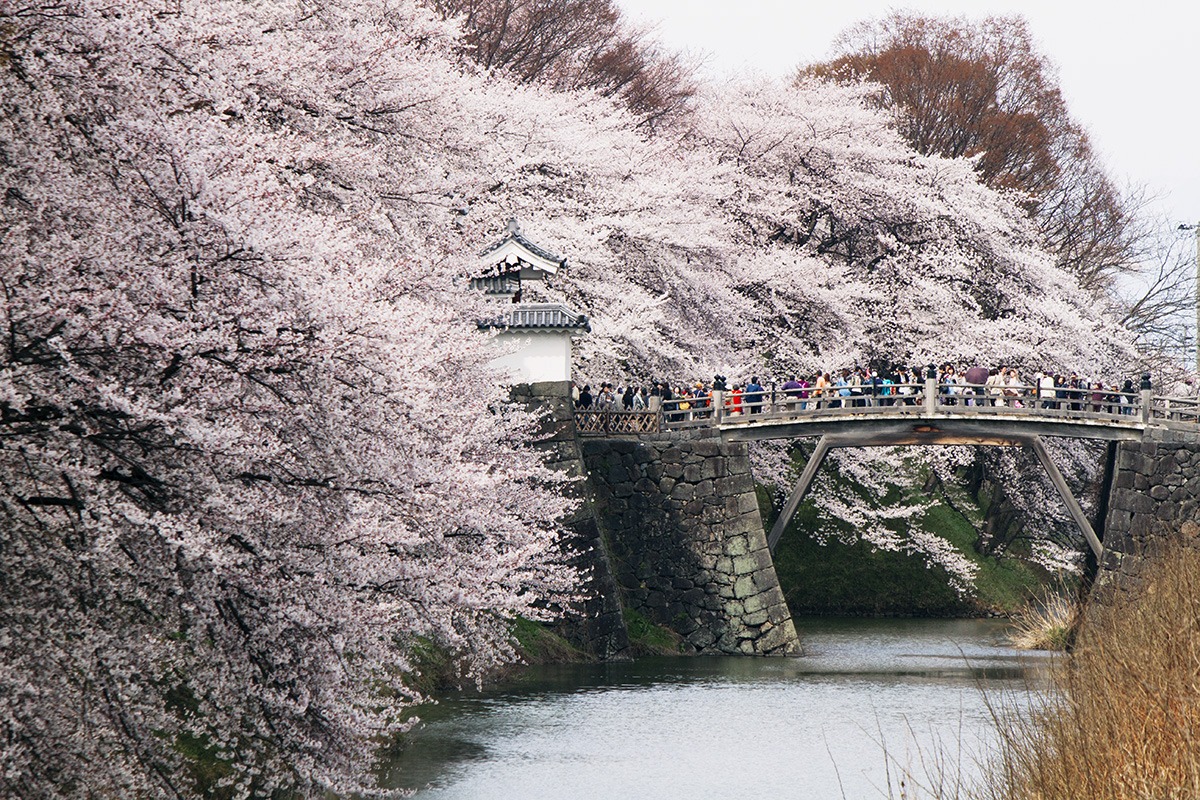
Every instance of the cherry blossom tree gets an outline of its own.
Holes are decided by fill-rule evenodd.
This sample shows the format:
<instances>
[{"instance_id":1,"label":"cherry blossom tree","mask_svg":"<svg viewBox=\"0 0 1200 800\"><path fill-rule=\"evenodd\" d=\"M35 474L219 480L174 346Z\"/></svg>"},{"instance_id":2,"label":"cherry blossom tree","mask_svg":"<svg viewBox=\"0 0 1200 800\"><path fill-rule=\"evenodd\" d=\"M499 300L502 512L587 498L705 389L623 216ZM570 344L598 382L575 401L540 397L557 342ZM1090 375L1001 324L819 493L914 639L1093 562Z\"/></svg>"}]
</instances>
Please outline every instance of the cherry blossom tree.
<instances>
[{"instance_id":1,"label":"cherry blossom tree","mask_svg":"<svg viewBox=\"0 0 1200 800\"><path fill-rule=\"evenodd\" d=\"M473 178L465 171L455 191L465 229L512 214L524 218L539 241L574 254L557 296L589 311L594 333L580 346L581 373L601 378L692 380L713 375L782 375L870 363L901 365L944 361L1004 363L1026 370L1076 371L1108 378L1123 376L1138 359L1129 336L1042 247L1038 232L1015 200L978 182L971 161L916 154L898 135L888 116L871 106L871 87L810 82L790 90L765 80L702 88L691 134L641 141L620 119L593 106L578 114L563 114L556 98L524 93L516 117L511 104L486 117L486 126L507 148L484 143L493 172ZM869 451L864 469L891 471L900 455ZM931 540L921 549L932 558L945 549ZM770 480L771 471L760 460L755 474ZM817 486L816 501L837 496ZM863 531L886 529L882 517Z\"/></svg>"},{"instance_id":2,"label":"cherry blossom tree","mask_svg":"<svg viewBox=\"0 0 1200 800\"><path fill-rule=\"evenodd\" d=\"M435 102L453 105L460 75L447 67L452 40L441 22L405 3L179 3L168 7L82 2L8 5L1 14L0 285L0 433L0 795L15 797L185 797L197 791L197 758L232 797L358 790L368 778L373 740L409 725L408 651L417 640L431 640L458 654L468 679L511 655L507 622L516 614L535 616L573 583L558 551L555 523L568 507L527 442L533 419L512 405L488 368L486 342L474 331L475 310L453 283L456 244L414 214L397 215L383 198L426 168L426 153L441 148Z\"/></svg>"},{"instance_id":3,"label":"cherry blossom tree","mask_svg":"<svg viewBox=\"0 0 1200 800\"><path fill-rule=\"evenodd\" d=\"M1095 153L1086 130L1072 119L1058 84L1055 65L1037 47L1025 19L1015 14L980 18L940 17L897 11L883 18L859 23L837 37L834 60L804 68L801 74L822 75L849 81L871 80L880 88L877 100L882 107L895 110L899 131L919 152L970 158L979 177L993 187L1019 190L1042 236L1062 267L1074 275L1081 285L1101 296L1119 276L1136 268L1147 246L1147 232L1142 215L1146 199L1138 192L1121 192Z\"/></svg>"},{"instance_id":4,"label":"cherry blossom tree","mask_svg":"<svg viewBox=\"0 0 1200 800\"><path fill-rule=\"evenodd\" d=\"M788 375L876 362L895 365L950 361L1011 364L1030 374L1039 370L1072 371L1110 378L1126 375L1138 358L1127 333L1047 254L1025 212L1014 200L978 182L970 161L918 155L899 138L886 115L870 107L870 88L811 82L789 91L767 81L704 88L697 97L696 129L688 138L637 142L609 117L594 116L582 132L571 119L542 127L521 119L519 159L500 151L497 163L508 163L500 196L463 186L466 207L489 218L531 210L538 235L575 254L560 295L592 314L593 334L581 349L583 373L603 378L690 380L712 376ZM858 531L881 547L914 549L969 582L970 568L935 539L897 539L887 521L905 508L867 505L858 510ZM906 459L933 459L928 469L947 462L945 453L870 450L851 460L867 473L896 474ZM818 484L813 497L833 517L840 516L836 489ZM756 476L772 481L771 460L756 458ZM871 485L883 479L856 472L850 477Z\"/></svg>"},{"instance_id":5,"label":"cherry blossom tree","mask_svg":"<svg viewBox=\"0 0 1200 800\"><path fill-rule=\"evenodd\" d=\"M1129 376L1143 361L1118 317L1080 285L1077 269L1046 248L1047 235L1018 195L980 183L977 159L916 152L877 103L877 86L807 80L788 87L753 78L699 89L691 130L642 142L621 121L593 105L583 115L562 113L555 98L523 94L518 117L510 106L488 117L487 129L510 146L489 150L494 173L459 183L464 229L511 214L529 218L540 239L574 255L559 295L592 314L593 334L581 347L582 372L602 378L692 380L720 373L744 379L753 374L779 376L865 364L977 363L1014 366L1025 373L1073 371L1111 381ZM973 569L944 543L910 525L904 538L892 530L916 512L910 507L868 503L851 511L838 507L838 490L823 477L812 494L829 518L854 516L857 532L881 547L909 550L946 567L965 591ZM842 475L869 488L928 469L948 475L974 458L957 449L870 451L833 459L850 465ZM1058 499L1009 453L995 455L993 469L1016 498L1025 492L1031 531L1059 548L1078 535L1057 511ZM755 475L771 482L791 460L767 446L756 450ZM1080 474L1095 474L1092 451L1055 453ZM1044 178L1055 173L1036 153L1027 159ZM1026 170L1018 153L1000 166L1015 175ZM1091 185L1100 203L1109 183ZM1071 252L1099 252L1082 241ZM1070 195L1084 202L1090 195L1081 188ZM1085 147L1074 155L1094 159Z\"/></svg>"},{"instance_id":6,"label":"cherry blossom tree","mask_svg":"<svg viewBox=\"0 0 1200 800\"><path fill-rule=\"evenodd\" d=\"M699 95L697 133L674 144L657 139L641 146L597 127L597 146L609 149L608 160L583 167L555 165L523 148L522 156L540 160L535 175L514 174L504 187L528 206L556 209L553 227L578 252L563 293L593 313L595 334L583 355L602 369L664 375L806 371L878 360L898 364L983 359L1028 367L1118 372L1135 357L1126 337L1039 245L1036 231L1012 200L978 183L968 162L915 154L894 132L886 116L865 105L866 89L815 83L790 92L768 82L710 88ZM542 148L561 147L549 137L577 133L538 128ZM585 219L560 199L575 204L591 196Z\"/></svg>"}]
</instances>

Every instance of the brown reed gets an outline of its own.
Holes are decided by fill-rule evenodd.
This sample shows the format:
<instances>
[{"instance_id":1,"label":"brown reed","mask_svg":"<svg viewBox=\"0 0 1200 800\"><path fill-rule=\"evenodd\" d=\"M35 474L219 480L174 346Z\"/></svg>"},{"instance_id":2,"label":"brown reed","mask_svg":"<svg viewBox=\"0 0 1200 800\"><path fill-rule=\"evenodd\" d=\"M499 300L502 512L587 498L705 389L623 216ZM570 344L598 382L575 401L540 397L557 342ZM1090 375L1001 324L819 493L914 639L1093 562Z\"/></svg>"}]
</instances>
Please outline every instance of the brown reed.
<instances>
[{"instance_id":1,"label":"brown reed","mask_svg":"<svg viewBox=\"0 0 1200 800\"><path fill-rule=\"evenodd\" d=\"M1092 603L1079 626L1074 650L1053 669L1050 689L1037 691L1034 703L1022 713L994 712L1001 739L1000 755L991 766L985 784L950 795L934 792L934 797L966 797L987 800L1200 800L1200 551L1180 546L1147 561L1136 587L1107 588L1104 603Z\"/></svg>"},{"instance_id":2,"label":"brown reed","mask_svg":"<svg viewBox=\"0 0 1200 800\"><path fill-rule=\"evenodd\" d=\"M1074 599L1062 593L1056 593L1037 603L1032 603L1013 617L1013 629L1008 639L1014 648L1031 650L1067 650L1078 624L1079 605Z\"/></svg>"}]
</instances>

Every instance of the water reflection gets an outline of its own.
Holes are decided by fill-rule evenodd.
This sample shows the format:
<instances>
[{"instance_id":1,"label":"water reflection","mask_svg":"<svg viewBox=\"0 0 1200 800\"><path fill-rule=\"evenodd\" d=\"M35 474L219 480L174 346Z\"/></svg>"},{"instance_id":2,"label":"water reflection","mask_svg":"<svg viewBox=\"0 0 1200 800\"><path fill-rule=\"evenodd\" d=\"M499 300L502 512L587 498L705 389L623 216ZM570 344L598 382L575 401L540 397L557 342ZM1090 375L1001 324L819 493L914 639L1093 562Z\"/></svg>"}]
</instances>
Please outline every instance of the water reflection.
<instances>
[{"instance_id":1,"label":"water reflection","mask_svg":"<svg viewBox=\"0 0 1200 800\"><path fill-rule=\"evenodd\" d=\"M386 769L386 785L418 789L417 798L689 798L725 798L762 794L774 798L885 798L898 764L922 772L921 762L942 746L967 778L978 773L976 763L991 749L991 714L979 689L982 684L1018 703L1046 661L1002 647L1003 625L981 620L820 620L799 620L806 656L788 659L706 658L656 658L621 664L548 666L530 669L507 686L486 693L459 695L422 712L424 722Z\"/></svg>"}]
</instances>

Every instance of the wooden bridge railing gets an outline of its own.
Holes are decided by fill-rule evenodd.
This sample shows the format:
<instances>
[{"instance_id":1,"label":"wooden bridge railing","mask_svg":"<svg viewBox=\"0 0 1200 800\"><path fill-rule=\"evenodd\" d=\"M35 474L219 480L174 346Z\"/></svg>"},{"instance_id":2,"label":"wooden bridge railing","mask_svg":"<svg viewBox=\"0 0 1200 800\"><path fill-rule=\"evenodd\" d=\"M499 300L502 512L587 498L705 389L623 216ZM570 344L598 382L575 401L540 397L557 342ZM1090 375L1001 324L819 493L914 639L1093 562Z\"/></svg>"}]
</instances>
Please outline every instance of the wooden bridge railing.
<instances>
[{"instance_id":1,"label":"wooden bridge railing","mask_svg":"<svg viewBox=\"0 0 1200 800\"><path fill-rule=\"evenodd\" d=\"M1200 425L1200 399L1192 397L1153 396L1149 411L1149 419L1150 423Z\"/></svg>"},{"instance_id":2,"label":"wooden bridge railing","mask_svg":"<svg viewBox=\"0 0 1200 800\"><path fill-rule=\"evenodd\" d=\"M707 397L679 397L664 401L652 396L650 410L575 409L578 432L587 435L637 434L711 426L737 426L875 415L925 417L946 415L1023 417L1052 420L1109 422L1124 426L1200 426L1200 398L1155 396L1148 390L1126 392L1085 388L995 387L928 381L917 384L892 384L880 386L809 388L785 392L778 389L737 396L717 390Z\"/></svg>"},{"instance_id":3,"label":"wooden bridge railing","mask_svg":"<svg viewBox=\"0 0 1200 800\"><path fill-rule=\"evenodd\" d=\"M995 416L1107 421L1118 423L1147 423L1170 414L1191 414L1191 421L1196 421L1200 409L1196 405L1171 408L1163 403L1154 404L1149 391L1127 392L1085 388L1023 386L1015 387L944 383L929 380L919 384L827 388L819 393L814 389L764 392L760 398L742 398L740 415L731 407L728 396L713 400L709 414L716 413L723 425L764 423L770 421L869 415L929 417L941 415L970 416ZM669 417L665 427L672 427Z\"/></svg>"},{"instance_id":4,"label":"wooden bridge railing","mask_svg":"<svg viewBox=\"0 0 1200 800\"><path fill-rule=\"evenodd\" d=\"M629 411L610 409L575 409L575 420L579 433L587 435L607 435L657 433L662 429L662 414L658 411Z\"/></svg>"}]
</instances>

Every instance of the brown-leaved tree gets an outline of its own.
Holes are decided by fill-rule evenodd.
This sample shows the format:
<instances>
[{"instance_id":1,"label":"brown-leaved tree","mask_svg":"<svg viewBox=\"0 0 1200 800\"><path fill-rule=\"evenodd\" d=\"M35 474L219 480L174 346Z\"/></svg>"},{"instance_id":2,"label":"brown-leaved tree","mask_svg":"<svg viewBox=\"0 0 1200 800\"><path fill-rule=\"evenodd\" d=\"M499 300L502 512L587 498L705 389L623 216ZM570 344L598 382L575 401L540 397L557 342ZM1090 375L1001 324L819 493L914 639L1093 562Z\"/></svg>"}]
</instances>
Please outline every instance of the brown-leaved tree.
<instances>
[{"instance_id":1,"label":"brown-leaved tree","mask_svg":"<svg viewBox=\"0 0 1200 800\"><path fill-rule=\"evenodd\" d=\"M1016 190L1026 195L1025 204L1061 266L1074 274L1082 287L1098 292L1110 288L1117 275L1135 267L1144 255L1145 230L1137 218L1142 206L1140 195L1125 194L1113 183L1095 154L1086 131L1070 117L1050 60L1038 50L1025 20L1019 16L990 16L981 20L930 17L898 11L881 20L863 22L843 33L836 42L834 60L802 69L802 73L844 81L870 80L881 84L880 105L898 112L898 130L920 153L971 158L981 179L995 188Z\"/></svg>"},{"instance_id":2,"label":"brown-leaved tree","mask_svg":"<svg viewBox=\"0 0 1200 800\"><path fill-rule=\"evenodd\" d=\"M459 18L464 28L465 51L483 67L500 69L522 82L543 82L558 90L590 89L620 100L651 129L682 114L695 91L691 68L681 55L667 52L650 40L646 32L629 26L614 0L428 0L428 4L445 18Z\"/></svg>"}]
</instances>

